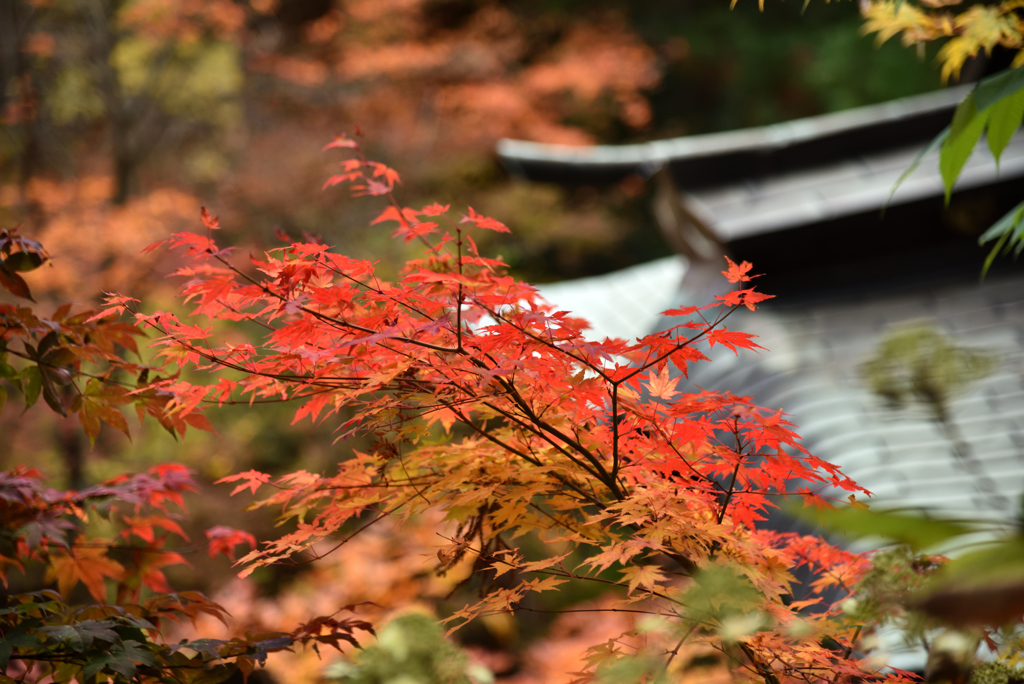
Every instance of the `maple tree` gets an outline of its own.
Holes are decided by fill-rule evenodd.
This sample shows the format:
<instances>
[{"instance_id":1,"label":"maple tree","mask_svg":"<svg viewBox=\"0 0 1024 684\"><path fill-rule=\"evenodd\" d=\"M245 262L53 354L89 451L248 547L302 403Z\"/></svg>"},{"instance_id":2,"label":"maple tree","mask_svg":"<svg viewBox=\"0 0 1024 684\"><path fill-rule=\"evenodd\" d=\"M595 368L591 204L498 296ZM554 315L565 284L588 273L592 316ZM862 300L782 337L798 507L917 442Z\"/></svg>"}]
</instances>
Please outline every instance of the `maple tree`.
<instances>
[{"instance_id":1,"label":"maple tree","mask_svg":"<svg viewBox=\"0 0 1024 684\"><path fill-rule=\"evenodd\" d=\"M133 299L113 295L96 321L131 310L137 325L157 329L158 356L177 367L213 371L215 384L194 384L174 375L150 383L171 397L166 410L179 421L195 420L207 404L235 399L298 401L295 420L323 421L350 407L356 416L338 426L339 439L369 433L374 448L353 453L334 474L294 473L277 477L252 470L223 478L235 491L259 495L253 506L275 508L292 530L243 556L243 576L266 564L308 562L385 519L398 525L440 508L456 527L437 551L437 573L469 562L480 598L445 618L454 629L479 616L530 610L531 596L573 583L598 583L622 589L621 603L611 608L656 616L641 652L661 674L678 672L683 645L702 644L720 651L739 677L770 682L879 676L853 649L859 627L823 598L835 588L851 591L868 561L815 538L774 532L758 526L777 497L802 497L808 506L829 506L818 492L824 485L862 493L839 469L806 453L783 414L758 408L749 398L713 391L681 392L678 374L707 359L698 345L722 345L736 352L758 348L752 337L724 326L730 312L768 299L750 286L752 265L729 263L724 275L740 287L706 306L669 311L681 322L637 341L584 339L585 322L545 305L533 288L505 274L502 262L480 255L473 231L508 231L506 226L471 209L455 220L449 206L404 207L393 194L399 174L364 157L355 140L340 136L327 146L354 152L325 186L349 183L355 196L385 197L387 204L374 223L392 223L397 240L422 243L423 255L407 263L396 283L377 278L372 262L340 256L322 244L294 242L252 260L252 274L213 238L220 222L203 209L204 234L178 233L165 242L192 262L180 270L190 314L142 313ZM590 648L590 675L610 671L625 653L614 639ZM258 325L262 339L218 335L217 320ZM793 570L806 565L818 573L806 596L794 597ZM528 551L515 541L525 537L544 542Z\"/></svg>"}]
</instances>

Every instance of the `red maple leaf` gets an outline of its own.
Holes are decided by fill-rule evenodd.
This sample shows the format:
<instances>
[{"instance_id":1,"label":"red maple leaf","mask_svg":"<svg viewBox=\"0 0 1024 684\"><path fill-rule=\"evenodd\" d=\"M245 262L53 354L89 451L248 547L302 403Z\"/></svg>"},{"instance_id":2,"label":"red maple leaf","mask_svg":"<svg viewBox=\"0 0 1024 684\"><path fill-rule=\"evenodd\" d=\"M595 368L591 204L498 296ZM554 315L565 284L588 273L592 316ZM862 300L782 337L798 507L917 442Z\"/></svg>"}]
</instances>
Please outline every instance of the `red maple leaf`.
<instances>
[{"instance_id":1,"label":"red maple leaf","mask_svg":"<svg viewBox=\"0 0 1024 684\"><path fill-rule=\"evenodd\" d=\"M720 272L732 283L743 282L747 282L756 277L760 277L760 274L756 275L746 275L751 270L752 266L751 262L744 261L738 265L731 260L727 255L725 258L729 266L728 270Z\"/></svg>"}]
</instances>

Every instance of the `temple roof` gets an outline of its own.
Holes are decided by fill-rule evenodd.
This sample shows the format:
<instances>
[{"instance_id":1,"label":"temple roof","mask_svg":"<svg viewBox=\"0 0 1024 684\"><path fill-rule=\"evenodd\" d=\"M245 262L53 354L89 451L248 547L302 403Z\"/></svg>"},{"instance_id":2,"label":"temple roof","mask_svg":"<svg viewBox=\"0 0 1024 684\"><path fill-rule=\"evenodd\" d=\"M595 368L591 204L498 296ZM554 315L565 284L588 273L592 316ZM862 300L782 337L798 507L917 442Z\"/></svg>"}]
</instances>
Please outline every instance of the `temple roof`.
<instances>
[{"instance_id":1,"label":"temple roof","mask_svg":"<svg viewBox=\"0 0 1024 684\"><path fill-rule=\"evenodd\" d=\"M498 157L511 174L528 180L573 185L599 185L618 182L633 174L667 180L655 208L661 229L670 245L689 258L714 258L725 250L736 257L753 261L775 276L802 270L810 258L839 265L900 251L911 252L922 242L958 242L964 245L1024 197L1024 135L1017 134L1009 143L998 165L983 143L966 162L949 207L945 205L943 183L934 149L896 186L927 145L949 123L955 105L966 95L966 86L870 106L762 127L619 146L570 147L509 140L498 142Z\"/></svg>"}]
</instances>

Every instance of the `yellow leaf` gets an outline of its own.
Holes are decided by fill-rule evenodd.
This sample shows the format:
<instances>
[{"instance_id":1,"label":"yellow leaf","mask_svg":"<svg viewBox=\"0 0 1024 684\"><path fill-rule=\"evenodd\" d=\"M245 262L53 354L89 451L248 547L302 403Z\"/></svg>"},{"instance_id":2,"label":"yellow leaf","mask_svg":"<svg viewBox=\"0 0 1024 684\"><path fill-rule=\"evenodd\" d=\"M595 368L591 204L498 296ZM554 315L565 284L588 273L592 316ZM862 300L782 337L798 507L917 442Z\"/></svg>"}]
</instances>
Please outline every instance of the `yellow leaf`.
<instances>
[{"instance_id":1,"label":"yellow leaf","mask_svg":"<svg viewBox=\"0 0 1024 684\"><path fill-rule=\"evenodd\" d=\"M652 372L650 380L644 383L653 397L669 400L679 393L675 388L679 382L679 378L672 378L669 372L669 365L666 363L660 372L656 374Z\"/></svg>"},{"instance_id":2,"label":"yellow leaf","mask_svg":"<svg viewBox=\"0 0 1024 684\"><path fill-rule=\"evenodd\" d=\"M495 578L499 577L506 573L516 569L516 566L510 564L503 561L498 561L493 563L491 567L495 572Z\"/></svg>"},{"instance_id":3,"label":"yellow leaf","mask_svg":"<svg viewBox=\"0 0 1024 684\"><path fill-rule=\"evenodd\" d=\"M555 589L560 585L568 582L568 579L551 576L543 579L537 578L524 583L524 587L530 591L538 592Z\"/></svg>"},{"instance_id":4,"label":"yellow leaf","mask_svg":"<svg viewBox=\"0 0 1024 684\"><path fill-rule=\"evenodd\" d=\"M532 572L552 567L558 564L571 554L569 553L559 555L547 558L540 561L522 564L519 568L520 572Z\"/></svg>"},{"instance_id":5,"label":"yellow leaf","mask_svg":"<svg viewBox=\"0 0 1024 684\"><path fill-rule=\"evenodd\" d=\"M628 581L628 592L631 596L638 586L653 592L658 590L658 583L665 581L666 577L662 571L655 565L646 565L642 566L633 566L625 568L622 572L623 578Z\"/></svg>"}]
</instances>

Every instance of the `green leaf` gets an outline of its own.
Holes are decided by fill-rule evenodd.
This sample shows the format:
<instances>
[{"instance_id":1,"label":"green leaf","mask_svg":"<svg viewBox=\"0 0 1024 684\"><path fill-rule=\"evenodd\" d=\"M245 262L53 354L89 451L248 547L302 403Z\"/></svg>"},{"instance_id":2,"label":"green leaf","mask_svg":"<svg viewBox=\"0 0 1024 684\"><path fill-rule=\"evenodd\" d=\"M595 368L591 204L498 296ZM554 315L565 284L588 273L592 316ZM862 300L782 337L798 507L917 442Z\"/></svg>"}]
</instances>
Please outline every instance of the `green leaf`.
<instances>
[{"instance_id":1,"label":"green leaf","mask_svg":"<svg viewBox=\"0 0 1024 684\"><path fill-rule=\"evenodd\" d=\"M946 140L950 133L950 127L947 126L944 130L939 133L918 155L910 166L906 169L893 186L886 204L891 200L897 190L918 167L925 157L929 155L940 147Z\"/></svg>"},{"instance_id":2,"label":"green leaf","mask_svg":"<svg viewBox=\"0 0 1024 684\"><path fill-rule=\"evenodd\" d=\"M991 107L988 128L986 133L988 145L997 162L1013 135L1020 127L1024 114L1024 89L1000 101Z\"/></svg>"},{"instance_id":3,"label":"green leaf","mask_svg":"<svg viewBox=\"0 0 1024 684\"><path fill-rule=\"evenodd\" d=\"M36 403L40 395L42 388L42 376L39 366L32 366L23 370L20 375L28 381L24 385L24 390L26 406L26 410Z\"/></svg>"},{"instance_id":4,"label":"green leaf","mask_svg":"<svg viewBox=\"0 0 1024 684\"><path fill-rule=\"evenodd\" d=\"M987 122L989 111L978 112L972 93L957 107L948 137L941 146L939 165L945 189L945 200L948 205L953 188L963 167L978 141Z\"/></svg>"},{"instance_id":5,"label":"green leaf","mask_svg":"<svg viewBox=\"0 0 1024 684\"><path fill-rule=\"evenodd\" d=\"M805 509L794 511L799 517L817 521L832 530L846 534L855 538L868 537L878 537L907 544L916 550L927 549L953 538L974 532L972 527L958 523L930 518L920 515L897 512L883 512L851 507L829 510L815 510Z\"/></svg>"},{"instance_id":6,"label":"green leaf","mask_svg":"<svg viewBox=\"0 0 1024 684\"><path fill-rule=\"evenodd\" d=\"M1014 95L1024 88L1024 66L1000 72L981 81L972 93L978 110L985 110L1006 98Z\"/></svg>"},{"instance_id":7,"label":"green leaf","mask_svg":"<svg viewBox=\"0 0 1024 684\"><path fill-rule=\"evenodd\" d=\"M5 671L9 661L16 648L37 648L42 646L40 640L31 632L38 628L38 621L29 621L21 624L5 632L4 636L0 641L0 672Z\"/></svg>"},{"instance_id":8,"label":"green leaf","mask_svg":"<svg viewBox=\"0 0 1024 684\"><path fill-rule=\"evenodd\" d=\"M136 676L137 664L156 666L158 662L151 652L143 647L141 643L131 640L126 640L122 643L112 645L110 652L111 659L108 664L110 669L122 675L130 682Z\"/></svg>"},{"instance_id":9,"label":"green leaf","mask_svg":"<svg viewBox=\"0 0 1024 684\"><path fill-rule=\"evenodd\" d=\"M109 620L98 621L96 620L87 620L77 624L77 629L88 647L96 640L111 643L117 642L120 638L116 632L112 629L116 624Z\"/></svg>"},{"instance_id":10,"label":"green leaf","mask_svg":"<svg viewBox=\"0 0 1024 684\"><path fill-rule=\"evenodd\" d=\"M0 387L0 413L2 413L6 403L7 397L7 393L6 388Z\"/></svg>"},{"instance_id":11,"label":"green leaf","mask_svg":"<svg viewBox=\"0 0 1024 684\"><path fill-rule=\"evenodd\" d=\"M995 259L998 255L1010 236L1010 232L1007 232L1002 234L997 243L988 254L983 265L980 277L983 280Z\"/></svg>"},{"instance_id":12,"label":"green leaf","mask_svg":"<svg viewBox=\"0 0 1024 684\"><path fill-rule=\"evenodd\" d=\"M44 262L41 255L33 252L16 252L9 255L3 262L7 269L11 271L26 272L34 270L40 267Z\"/></svg>"},{"instance_id":13,"label":"green leaf","mask_svg":"<svg viewBox=\"0 0 1024 684\"><path fill-rule=\"evenodd\" d=\"M58 641L71 650L77 652L81 652L85 650L87 646L81 634L73 627L69 625L46 626L38 631L49 639Z\"/></svg>"},{"instance_id":14,"label":"green leaf","mask_svg":"<svg viewBox=\"0 0 1024 684\"><path fill-rule=\"evenodd\" d=\"M1024 608L1024 539L1019 534L958 557L945 564L923 595L916 597L912 603L913 606L952 624L997 626L1020 621Z\"/></svg>"},{"instance_id":15,"label":"green leaf","mask_svg":"<svg viewBox=\"0 0 1024 684\"><path fill-rule=\"evenodd\" d=\"M979 245L983 245L988 242L1011 232L1016 225L1020 223L1022 217L1024 217L1024 201L1021 202L996 222L979 237Z\"/></svg>"},{"instance_id":16,"label":"green leaf","mask_svg":"<svg viewBox=\"0 0 1024 684\"><path fill-rule=\"evenodd\" d=\"M944 567L939 581L959 581L984 584L1000 581L1020 581L1024 574L1024 538L1015 535L1006 539L958 557L948 562Z\"/></svg>"},{"instance_id":17,"label":"green leaf","mask_svg":"<svg viewBox=\"0 0 1024 684\"><path fill-rule=\"evenodd\" d=\"M188 649L193 651L200 655L204 661L221 660L221 655L219 649L228 642L222 640L207 638L203 638L192 641L183 642L174 646L175 649Z\"/></svg>"},{"instance_id":18,"label":"green leaf","mask_svg":"<svg viewBox=\"0 0 1024 684\"><path fill-rule=\"evenodd\" d=\"M979 237L979 245L983 245L992 240L997 240L996 244L992 249L986 259L982 269L981 277L984 278L995 258L1004 248L1009 249L1015 244L1011 237L1012 235L1018 242L1024 223L1024 200L994 224Z\"/></svg>"},{"instance_id":19,"label":"green leaf","mask_svg":"<svg viewBox=\"0 0 1024 684\"><path fill-rule=\"evenodd\" d=\"M58 612L58 604L54 602L37 603L30 601L18 604L12 607L0 610L0 616L13 614L24 615L34 617L39 617L46 613L54 613Z\"/></svg>"},{"instance_id":20,"label":"green leaf","mask_svg":"<svg viewBox=\"0 0 1024 684\"><path fill-rule=\"evenodd\" d=\"M114 658L108 654L104 654L99 657L88 661L83 667L82 672L83 680L88 681L92 679L98 673L106 667Z\"/></svg>"}]
</instances>

